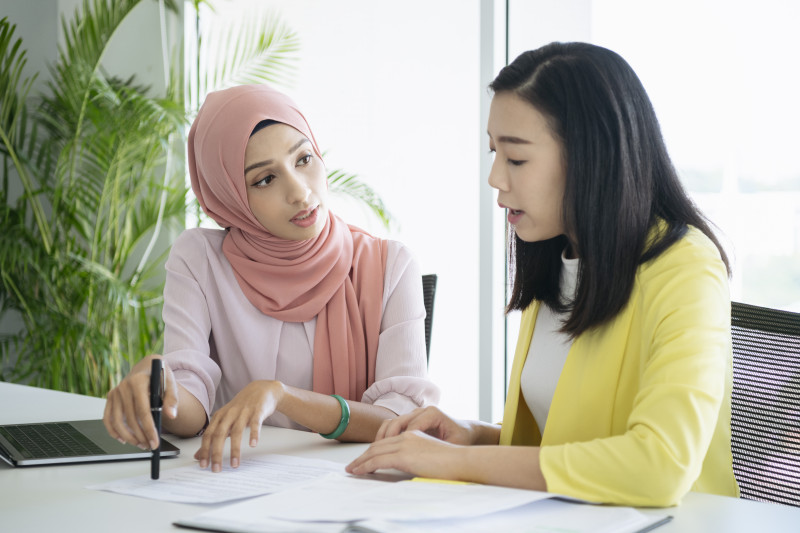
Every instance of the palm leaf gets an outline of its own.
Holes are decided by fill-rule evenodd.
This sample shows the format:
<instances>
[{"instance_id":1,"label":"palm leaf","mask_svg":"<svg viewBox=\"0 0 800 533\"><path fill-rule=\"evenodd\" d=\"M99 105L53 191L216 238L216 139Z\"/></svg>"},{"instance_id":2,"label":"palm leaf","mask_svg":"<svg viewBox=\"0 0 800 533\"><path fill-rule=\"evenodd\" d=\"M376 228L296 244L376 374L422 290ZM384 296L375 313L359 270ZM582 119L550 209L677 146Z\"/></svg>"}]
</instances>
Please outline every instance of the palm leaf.
<instances>
[{"instance_id":1,"label":"palm leaf","mask_svg":"<svg viewBox=\"0 0 800 533\"><path fill-rule=\"evenodd\" d=\"M296 34L285 25L274 12L256 3L247 13L243 13L235 19L212 25L203 31L198 56L200 79L199 96L204 97L208 92L240 84L289 82L293 74L299 48L299 40Z\"/></svg>"},{"instance_id":2,"label":"palm leaf","mask_svg":"<svg viewBox=\"0 0 800 533\"><path fill-rule=\"evenodd\" d=\"M8 188L8 174L6 162L10 158L22 184L36 222L37 228L45 247L49 250L52 244L52 238L41 201L35 193L34 184L24 152L27 143L28 154L32 156L36 142L35 131L27 132L27 97L35 77L21 79L22 70L26 63L25 51L21 49L22 39L14 39L15 25L10 24L5 16L0 22L0 139L4 164L3 189L7 194Z\"/></svg>"},{"instance_id":3,"label":"palm leaf","mask_svg":"<svg viewBox=\"0 0 800 533\"><path fill-rule=\"evenodd\" d=\"M344 195L354 199L363 204L376 216L379 218L386 228L390 228L394 221L393 217L386 207L380 196L366 183L358 179L358 175L347 173L341 170L334 170L329 172L328 181L331 192Z\"/></svg>"}]
</instances>

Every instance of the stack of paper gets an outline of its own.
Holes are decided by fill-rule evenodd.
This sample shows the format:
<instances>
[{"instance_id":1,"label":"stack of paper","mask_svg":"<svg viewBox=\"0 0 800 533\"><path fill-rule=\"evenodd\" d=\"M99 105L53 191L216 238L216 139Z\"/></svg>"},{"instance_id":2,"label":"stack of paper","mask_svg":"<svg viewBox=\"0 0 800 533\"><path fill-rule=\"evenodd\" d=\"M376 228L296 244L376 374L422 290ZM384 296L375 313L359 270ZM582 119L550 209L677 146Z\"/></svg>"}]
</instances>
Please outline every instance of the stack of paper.
<instances>
[{"instance_id":1,"label":"stack of paper","mask_svg":"<svg viewBox=\"0 0 800 533\"><path fill-rule=\"evenodd\" d=\"M193 466L166 470L158 482L143 476L94 486L90 488L174 502L213 503L245 498L249 499L180 520L175 525L203 530L237 533L287 532L298 533L409 533L413 532L460 533L499 531L506 533L632 533L651 529L670 519L666 515L645 514L629 507L602 506L562 499L555 494L474 484L423 482L417 480L381 481L375 476L356 477L347 475L342 464L323 460L274 455L242 460L239 469L225 468L221 474Z\"/></svg>"}]
</instances>

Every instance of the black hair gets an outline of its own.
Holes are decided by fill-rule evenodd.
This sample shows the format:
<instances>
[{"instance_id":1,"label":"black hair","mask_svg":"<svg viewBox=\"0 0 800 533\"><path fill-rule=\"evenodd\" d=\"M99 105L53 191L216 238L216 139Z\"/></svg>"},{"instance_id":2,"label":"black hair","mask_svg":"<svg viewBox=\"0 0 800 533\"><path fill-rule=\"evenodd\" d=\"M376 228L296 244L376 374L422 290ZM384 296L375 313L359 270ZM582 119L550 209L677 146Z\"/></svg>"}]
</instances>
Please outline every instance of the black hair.
<instances>
[{"instance_id":1,"label":"black hair","mask_svg":"<svg viewBox=\"0 0 800 533\"><path fill-rule=\"evenodd\" d=\"M259 122L254 128L250 134L250 138L259 131L271 125L282 123L275 120L270 119L266 119Z\"/></svg>"},{"instance_id":2,"label":"black hair","mask_svg":"<svg viewBox=\"0 0 800 533\"><path fill-rule=\"evenodd\" d=\"M566 181L562 210L564 227L572 242L564 235L542 242L525 242L515 235L509 239L509 260L514 287L506 311L525 310L535 299L560 312L570 311L561 330L574 337L591 328L609 321L621 311L630 297L637 267L658 256L687 233L688 226L695 226L714 242L730 275L728 258L706 219L689 198L668 155L655 112L643 86L630 65L615 52L595 45L576 43L554 43L523 53L501 70L489 87L495 93L511 93L529 103L545 116L552 134L560 141L566 169ZM580 260L577 291L574 301L565 304L560 297L561 252L571 243ZM649 242L648 235L658 227L663 229Z\"/></svg>"}]
</instances>

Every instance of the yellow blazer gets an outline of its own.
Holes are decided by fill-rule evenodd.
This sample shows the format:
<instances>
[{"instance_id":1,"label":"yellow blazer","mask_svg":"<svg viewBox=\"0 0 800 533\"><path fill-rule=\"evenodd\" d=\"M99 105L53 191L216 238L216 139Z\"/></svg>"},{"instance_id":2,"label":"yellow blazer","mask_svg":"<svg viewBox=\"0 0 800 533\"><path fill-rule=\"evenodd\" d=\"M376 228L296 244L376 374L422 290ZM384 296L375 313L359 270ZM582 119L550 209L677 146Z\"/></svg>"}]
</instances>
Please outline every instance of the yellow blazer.
<instances>
[{"instance_id":1,"label":"yellow blazer","mask_svg":"<svg viewBox=\"0 0 800 533\"><path fill-rule=\"evenodd\" d=\"M714 244L700 231L691 227L687 235L658 257L639 267L628 304L611 322L582 334L574 340L555 391L543 437L520 392L520 378L532 337L538 309L537 301L524 311L511 374L499 444L540 446L540 464L549 491L592 501L641 506L673 506L690 490L733 496L739 494L732 467L730 420L730 403L732 380L732 358L730 328L730 298L726 271Z\"/></svg>"}]
</instances>

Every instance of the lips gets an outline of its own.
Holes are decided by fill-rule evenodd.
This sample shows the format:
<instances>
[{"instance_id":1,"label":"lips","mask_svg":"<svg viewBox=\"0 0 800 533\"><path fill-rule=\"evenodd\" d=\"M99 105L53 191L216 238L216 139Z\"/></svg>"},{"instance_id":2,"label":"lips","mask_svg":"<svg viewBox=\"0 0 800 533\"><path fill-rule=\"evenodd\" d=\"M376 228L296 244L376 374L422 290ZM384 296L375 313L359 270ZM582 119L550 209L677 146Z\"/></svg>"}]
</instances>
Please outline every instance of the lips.
<instances>
[{"instance_id":1,"label":"lips","mask_svg":"<svg viewBox=\"0 0 800 533\"><path fill-rule=\"evenodd\" d=\"M525 212L522 210L514 209L507 206L499 202L498 201L498 206L503 209L507 209L509 211L509 215L516 216L520 215L521 214Z\"/></svg>"},{"instance_id":2,"label":"lips","mask_svg":"<svg viewBox=\"0 0 800 533\"><path fill-rule=\"evenodd\" d=\"M314 207L304 210L296 214L291 220L293 222L301 221L307 219L315 213L319 206L314 206Z\"/></svg>"}]
</instances>

